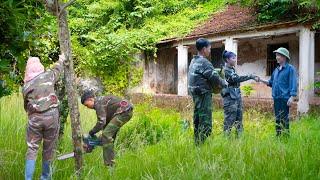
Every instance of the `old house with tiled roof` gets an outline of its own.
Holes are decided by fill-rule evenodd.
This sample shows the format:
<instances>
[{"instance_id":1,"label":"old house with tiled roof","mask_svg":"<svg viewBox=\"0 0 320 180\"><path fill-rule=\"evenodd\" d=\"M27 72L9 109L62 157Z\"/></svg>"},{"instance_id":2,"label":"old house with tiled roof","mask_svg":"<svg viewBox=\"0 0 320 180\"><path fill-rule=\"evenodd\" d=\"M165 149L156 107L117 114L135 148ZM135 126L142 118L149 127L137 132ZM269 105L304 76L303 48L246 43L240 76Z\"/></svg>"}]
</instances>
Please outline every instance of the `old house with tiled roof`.
<instances>
[{"instance_id":1,"label":"old house with tiled roof","mask_svg":"<svg viewBox=\"0 0 320 180\"><path fill-rule=\"evenodd\" d=\"M180 96L188 96L187 83L187 78L188 66L192 58L196 53L195 44L196 39L202 37L209 39L212 44L211 60L214 66L218 68L223 64L221 54L224 49L235 52L238 56L238 63L236 67L238 74L255 74L265 79L269 79L273 71L277 65L273 51L279 47L285 47L289 49L291 57L291 63L296 67L299 79L299 92L297 106L298 111L303 113L309 111L309 105L313 103L316 98L315 91L312 87L312 85L318 77L316 73L320 71L320 41L319 32L312 30L310 24L296 21L291 21L263 24L257 24L255 14L251 9L236 6L228 6L224 11L212 15L210 19L194 29L191 33L184 37L168 39L159 42L157 56L156 60L145 60L144 66L143 89L159 94L174 94ZM271 99L271 89L264 85L250 80L248 83L252 85L254 93L249 97L259 99Z\"/></svg>"}]
</instances>

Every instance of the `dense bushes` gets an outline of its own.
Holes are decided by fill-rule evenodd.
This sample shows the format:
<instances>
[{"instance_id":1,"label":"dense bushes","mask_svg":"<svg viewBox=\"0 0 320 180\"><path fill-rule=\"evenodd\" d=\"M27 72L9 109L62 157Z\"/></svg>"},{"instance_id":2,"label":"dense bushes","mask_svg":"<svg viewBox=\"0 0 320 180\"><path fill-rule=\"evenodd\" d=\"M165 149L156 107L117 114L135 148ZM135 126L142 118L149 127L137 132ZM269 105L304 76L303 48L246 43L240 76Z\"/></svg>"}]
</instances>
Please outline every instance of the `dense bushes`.
<instances>
[{"instance_id":1,"label":"dense bushes","mask_svg":"<svg viewBox=\"0 0 320 180\"><path fill-rule=\"evenodd\" d=\"M77 0L75 4L69 8L69 21L76 72L79 76L95 76L100 77L105 86L107 93L124 94L128 87L136 85L142 77L142 70L135 68L137 53L144 52L149 55L154 55L156 49L155 43L164 38L183 35L190 31L195 24L204 19L211 13L223 7L225 1L219 0L166 0L162 1L152 0L101 0L95 1ZM16 0L6 0L0 3L0 8L1 38L7 38L0 43L1 49L0 55L1 59L0 64L0 80L6 80L6 89L14 90L18 90L22 81L26 60L29 55L39 56L46 66L50 64L56 59L59 52L59 44L57 40L57 32L56 19L47 13L42 4L35 0L28 1L28 3ZM4 29L9 27L10 31ZM5 91L2 88L0 92Z\"/></svg>"},{"instance_id":2,"label":"dense bushes","mask_svg":"<svg viewBox=\"0 0 320 180\"><path fill-rule=\"evenodd\" d=\"M258 14L258 20L262 22L277 21L287 19L296 19L303 21L319 19L318 9L319 1L305 0L290 1L286 0L261 0L257 1L249 0L238 1L232 0L165 0L161 1L155 0L99 0L95 1L77 0L75 4L69 8L69 21L76 72L79 76L91 76L100 77L108 93L124 94L127 88L138 84L142 76L142 70L135 68L137 53L144 52L149 55L154 55L156 50L155 45L159 40L172 37L183 36L192 30L196 24L206 19L208 15L223 8L226 4L239 3L248 6L255 6ZM57 40L57 27L55 18L47 13L42 4L35 0L31 0L27 2L16 0L5 0L0 3L0 36L1 40L0 47L0 80L5 80L5 88L0 87L0 96L8 94L13 90L18 90L21 84L26 60L29 55L39 56L46 66L56 60L59 52L59 44ZM319 27L319 22L314 22L314 28Z\"/></svg>"},{"instance_id":3,"label":"dense bushes","mask_svg":"<svg viewBox=\"0 0 320 180\"><path fill-rule=\"evenodd\" d=\"M320 17L318 11L320 3L312 0L258 0L260 1L255 1L254 4L256 6L258 15L258 20L262 22L266 22L284 20L298 20L303 21L316 20Z\"/></svg>"}]
</instances>

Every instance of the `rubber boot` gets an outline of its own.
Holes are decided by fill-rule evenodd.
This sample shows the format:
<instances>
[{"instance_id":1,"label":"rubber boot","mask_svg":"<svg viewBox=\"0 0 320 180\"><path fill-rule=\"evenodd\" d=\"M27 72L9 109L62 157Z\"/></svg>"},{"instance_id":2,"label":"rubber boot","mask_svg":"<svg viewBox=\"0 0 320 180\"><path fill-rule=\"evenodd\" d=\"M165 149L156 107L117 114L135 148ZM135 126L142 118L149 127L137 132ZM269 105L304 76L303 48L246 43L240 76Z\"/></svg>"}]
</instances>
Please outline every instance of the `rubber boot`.
<instances>
[{"instance_id":1,"label":"rubber boot","mask_svg":"<svg viewBox=\"0 0 320 180\"><path fill-rule=\"evenodd\" d=\"M25 180L31 180L33 179L33 175L35 170L35 162L37 161L33 160L26 160L25 173Z\"/></svg>"},{"instance_id":2,"label":"rubber boot","mask_svg":"<svg viewBox=\"0 0 320 180\"><path fill-rule=\"evenodd\" d=\"M40 178L42 180L50 180L51 178L51 170L50 163L51 165L50 161L44 161L42 164L42 174Z\"/></svg>"}]
</instances>

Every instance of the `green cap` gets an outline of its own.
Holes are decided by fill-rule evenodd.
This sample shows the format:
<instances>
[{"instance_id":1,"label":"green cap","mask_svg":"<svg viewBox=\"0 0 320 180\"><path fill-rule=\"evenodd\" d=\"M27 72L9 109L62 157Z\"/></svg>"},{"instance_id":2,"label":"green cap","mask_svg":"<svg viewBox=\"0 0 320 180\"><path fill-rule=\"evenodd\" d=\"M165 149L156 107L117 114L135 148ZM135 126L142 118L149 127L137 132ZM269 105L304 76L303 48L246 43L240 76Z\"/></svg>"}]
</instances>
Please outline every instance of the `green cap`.
<instances>
[{"instance_id":1,"label":"green cap","mask_svg":"<svg viewBox=\"0 0 320 180\"><path fill-rule=\"evenodd\" d=\"M272 52L277 53L278 53L288 58L288 60L290 60L290 56L289 51L285 48L281 47L276 50Z\"/></svg>"}]
</instances>

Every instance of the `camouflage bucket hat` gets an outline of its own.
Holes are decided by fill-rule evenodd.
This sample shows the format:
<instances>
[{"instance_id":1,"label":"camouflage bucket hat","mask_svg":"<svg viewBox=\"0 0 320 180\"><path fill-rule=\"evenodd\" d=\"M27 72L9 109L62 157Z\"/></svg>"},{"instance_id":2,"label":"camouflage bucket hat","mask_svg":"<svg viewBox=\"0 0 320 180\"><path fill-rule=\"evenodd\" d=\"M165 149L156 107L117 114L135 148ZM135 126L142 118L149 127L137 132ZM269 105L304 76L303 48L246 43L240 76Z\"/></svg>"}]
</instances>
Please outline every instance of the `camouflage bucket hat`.
<instances>
[{"instance_id":1,"label":"camouflage bucket hat","mask_svg":"<svg viewBox=\"0 0 320 180\"><path fill-rule=\"evenodd\" d=\"M288 50L285 48L281 47L276 50L272 52L277 53L278 53L286 57L287 57L288 60L290 60L290 54Z\"/></svg>"}]
</instances>

